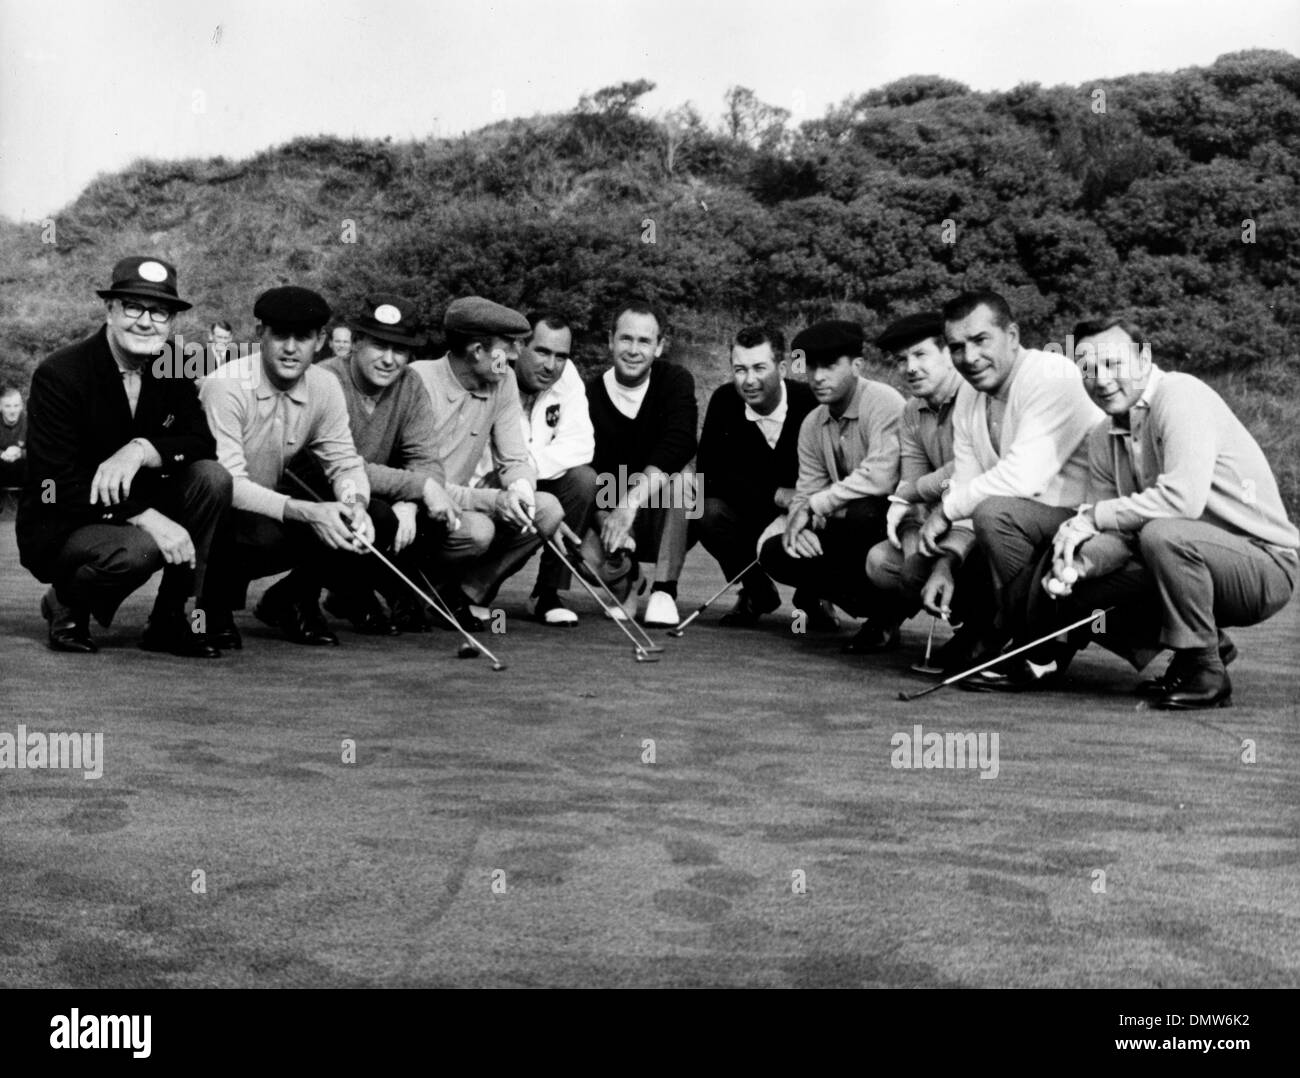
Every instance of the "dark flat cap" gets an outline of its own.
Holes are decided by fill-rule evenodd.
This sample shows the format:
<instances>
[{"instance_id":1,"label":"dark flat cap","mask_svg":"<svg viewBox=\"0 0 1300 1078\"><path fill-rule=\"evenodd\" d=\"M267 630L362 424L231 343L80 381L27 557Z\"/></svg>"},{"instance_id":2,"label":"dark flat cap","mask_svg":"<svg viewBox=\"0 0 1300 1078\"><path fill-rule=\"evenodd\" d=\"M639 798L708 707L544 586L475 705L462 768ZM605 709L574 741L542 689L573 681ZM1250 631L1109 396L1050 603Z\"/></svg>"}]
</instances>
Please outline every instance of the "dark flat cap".
<instances>
[{"instance_id":1,"label":"dark flat cap","mask_svg":"<svg viewBox=\"0 0 1300 1078\"><path fill-rule=\"evenodd\" d=\"M444 329L470 335L513 337L527 335L531 328L525 316L519 312L481 297L471 296L455 300L448 306L444 319Z\"/></svg>"},{"instance_id":2,"label":"dark flat cap","mask_svg":"<svg viewBox=\"0 0 1300 1078\"><path fill-rule=\"evenodd\" d=\"M313 290L298 286L282 286L267 290L260 295L254 304L253 315L261 324L283 331L301 330L318 331L328 323L332 312L325 299Z\"/></svg>"},{"instance_id":3,"label":"dark flat cap","mask_svg":"<svg viewBox=\"0 0 1300 1078\"><path fill-rule=\"evenodd\" d=\"M816 366L834 364L841 356L862 357L864 350L864 337L862 327L857 323L844 320L827 320L815 323L798 333L791 342L791 353L802 352L807 363Z\"/></svg>"},{"instance_id":4,"label":"dark flat cap","mask_svg":"<svg viewBox=\"0 0 1300 1078\"><path fill-rule=\"evenodd\" d=\"M152 256L130 256L117 262L112 271L112 283L109 289L97 290L97 295L105 299L129 297L160 300L175 311L189 310L193 305L179 298L177 287L177 276L175 268L168 262Z\"/></svg>"},{"instance_id":5,"label":"dark flat cap","mask_svg":"<svg viewBox=\"0 0 1300 1078\"><path fill-rule=\"evenodd\" d=\"M406 298L388 293L373 293L364 298L362 312L355 317L347 319L347 324L356 331L378 340L411 348L421 347L427 341L417 322L415 304Z\"/></svg>"},{"instance_id":6,"label":"dark flat cap","mask_svg":"<svg viewBox=\"0 0 1300 1078\"><path fill-rule=\"evenodd\" d=\"M885 352L892 353L906 349L919 342L931 338L943 339L944 325L942 314L938 310L914 313L895 320L877 337L875 344Z\"/></svg>"}]
</instances>

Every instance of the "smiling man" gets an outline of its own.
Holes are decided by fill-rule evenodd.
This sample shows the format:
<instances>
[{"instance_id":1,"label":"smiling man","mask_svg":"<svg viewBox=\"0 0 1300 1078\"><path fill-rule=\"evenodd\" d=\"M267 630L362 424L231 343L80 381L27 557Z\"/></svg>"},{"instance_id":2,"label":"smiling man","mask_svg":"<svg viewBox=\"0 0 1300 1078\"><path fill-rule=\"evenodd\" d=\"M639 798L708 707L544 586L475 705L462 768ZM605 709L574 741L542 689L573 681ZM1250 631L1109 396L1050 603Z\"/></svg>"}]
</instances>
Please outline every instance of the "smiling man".
<instances>
[{"instance_id":1,"label":"smiling man","mask_svg":"<svg viewBox=\"0 0 1300 1078\"><path fill-rule=\"evenodd\" d=\"M798 593L837 604L853 616L867 619L843 651L863 654L898 647L902 605L897 595L874 587L865 573L866 552L886 535L887 497L895 491L899 474L899 425L904 403L900 394L890 386L862 377L864 342L860 324L832 319L812 325L793 338L792 354L805 358L811 390L818 404L802 423L798 443L799 473L795 492L781 534L772 534L761 543L761 565L774 580L794 585Z\"/></svg>"},{"instance_id":2,"label":"smiling man","mask_svg":"<svg viewBox=\"0 0 1300 1078\"><path fill-rule=\"evenodd\" d=\"M600 484L596 496L596 537L600 552L587 558L595 564L622 550L634 549L636 562L655 562L655 578L642 620L649 626L673 626L680 620L676 606L677 588L687 549L688 512L695 509L694 471L689 465L696 452L698 412L691 373L663 359L668 330L665 314L652 304L635 300L619 306L609 324L610 368L588 385L589 410L595 433L594 467Z\"/></svg>"},{"instance_id":3,"label":"smiling man","mask_svg":"<svg viewBox=\"0 0 1300 1078\"><path fill-rule=\"evenodd\" d=\"M972 518L978 543L990 565L999 605L998 634L1005 640L1024 641L1028 599L1037 566L1058 527L1084 498L1087 469L1086 435L1102 414L1089 398L1075 364L1058 353L1025 349L1006 300L995 292L981 291L962 294L943 306L944 335L955 366L964 379L954 407L954 469L942 499L922 527L920 550L936 556L954 521ZM1063 647L1060 654L1037 666L1020 660L1009 673L992 669L961 684L976 690L1015 690L1048 675L1062 675L1074 651Z\"/></svg>"},{"instance_id":4,"label":"smiling man","mask_svg":"<svg viewBox=\"0 0 1300 1078\"><path fill-rule=\"evenodd\" d=\"M116 263L110 287L97 293L107 303L106 325L88 339L48 356L35 371L29 400L28 483L18 510L17 536L22 564L50 587L41 603L52 650L87 653L99 650L89 631L90 614L107 628L121 602L161 567L164 575L140 646L185 657L216 658L220 653L198 623L185 614L186 598L203 586L215 533L231 502L231 478L214 459L214 444L191 379L159 376L172 365L152 362L168 342L176 315L192 306L178 297L175 268L157 257L130 257Z\"/></svg>"},{"instance_id":5,"label":"smiling man","mask_svg":"<svg viewBox=\"0 0 1300 1078\"><path fill-rule=\"evenodd\" d=\"M220 536L200 603L206 611L209 630L229 647L242 646L231 612L244 606L248 582L291 569L300 569L266 590L254 614L296 644L338 645L338 639L325 622L318 605L322 582L362 571L363 536L383 550L392 543L391 523L378 534L366 510L371 486L351 437L343 392L336 377L311 365L322 344L331 309L321 296L308 288L286 285L261 294L252 308L261 352L233 359L204 380L200 396L217 444L218 458L233 478L233 510ZM316 472L301 456L310 453L323 476L320 501L311 498L289 477L291 473L312 486Z\"/></svg>"},{"instance_id":6,"label":"smiling man","mask_svg":"<svg viewBox=\"0 0 1300 1078\"><path fill-rule=\"evenodd\" d=\"M887 539L873 546L867 556L867 576L880 589L900 593L909 616L921 605L932 614L961 624L961 628L939 651L934 662L949 673L970 666L983 645L994 611L987 566L976 548L970 521L959 522L938 542L939 554L930 555L920 551L920 529L937 505L955 467L952 414L962 379L954 367L944 333L943 317L937 310L909 315L892 322L875 342L895 363L913 396L905 405L901 423L901 475L886 518Z\"/></svg>"},{"instance_id":7,"label":"smiling man","mask_svg":"<svg viewBox=\"0 0 1300 1078\"><path fill-rule=\"evenodd\" d=\"M783 332L771 326L757 325L739 329L729 351L732 380L718 387L711 396L700 437L697 470L704 511L698 523L700 542L718 562L725 580L732 580L754 560L758 538L767 526L791 507L798 478L798 437L801 423L817 404L807 383L787 378L786 342ZM750 627L781 604L775 586L761 567L755 566L744 575L735 608L720 619L720 624L730 627ZM796 595L795 607L805 607L812 599Z\"/></svg>"},{"instance_id":8,"label":"smiling man","mask_svg":"<svg viewBox=\"0 0 1300 1078\"><path fill-rule=\"evenodd\" d=\"M1160 709L1187 710L1227 706L1233 691L1226 667L1238 653L1223 627L1256 625L1286 606L1297 581L1300 534L1287 516L1273 472L1254 438L1214 390L1190 374L1165 372L1155 365L1140 328L1114 316L1080 323L1075 328L1076 356L1088 393L1107 415L1088 436L1089 478L1086 503L1056 533L1051 577L1056 581L1056 624L1066 624L1081 611L1116 605L1109 618L1133 640L1174 650L1167 673L1138 686Z\"/></svg>"}]
</instances>

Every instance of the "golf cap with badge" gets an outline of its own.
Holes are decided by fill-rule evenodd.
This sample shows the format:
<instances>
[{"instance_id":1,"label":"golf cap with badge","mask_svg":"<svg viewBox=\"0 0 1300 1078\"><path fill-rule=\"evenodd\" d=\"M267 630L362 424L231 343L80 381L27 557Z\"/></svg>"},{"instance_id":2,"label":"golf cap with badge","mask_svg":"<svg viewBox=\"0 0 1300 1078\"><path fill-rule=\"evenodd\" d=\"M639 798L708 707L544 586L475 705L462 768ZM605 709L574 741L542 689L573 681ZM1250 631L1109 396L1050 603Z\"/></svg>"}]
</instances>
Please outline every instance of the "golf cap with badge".
<instances>
[{"instance_id":1,"label":"golf cap with badge","mask_svg":"<svg viewBox=\"0 0 1300 1078\"><path fill-rule=\"evenodd\" d=\"M347 325L356 332L376 340L411 350L421 347L426 343L426 336L419 330L414 303L400 296L384 293L378 293L365 296L362 314L347 320Z\"/></svg>"},{"instance_id":2,"label":"golf cap with badge","mask_svg":"<svg viewBox=\"0 0 1300 1078\"><path fill-rule=\"evenodd\" d=\"M112 284L108 289L98 290L96 294L103 299L135 299L160 301L172 310L178 312L191 309L192 305L179 297L177 289L177 276L175 268L169 263L159 258L147 256L129 256L118 261L112 270Z\"/></svg>"},{"instance_id":3,"label":"golf cap with badge","mask_svg":"<svg viewBox=\"0 0 1300 1078\"><path fill-rule=\"evenodd\" d=\"M264 291L255 301L253 312L255 319L264 326L283 333L313 333L321 331L329 322L332 312L326 300L313 290L298 286L281 286Z\"/></svg>"}]
</instances>

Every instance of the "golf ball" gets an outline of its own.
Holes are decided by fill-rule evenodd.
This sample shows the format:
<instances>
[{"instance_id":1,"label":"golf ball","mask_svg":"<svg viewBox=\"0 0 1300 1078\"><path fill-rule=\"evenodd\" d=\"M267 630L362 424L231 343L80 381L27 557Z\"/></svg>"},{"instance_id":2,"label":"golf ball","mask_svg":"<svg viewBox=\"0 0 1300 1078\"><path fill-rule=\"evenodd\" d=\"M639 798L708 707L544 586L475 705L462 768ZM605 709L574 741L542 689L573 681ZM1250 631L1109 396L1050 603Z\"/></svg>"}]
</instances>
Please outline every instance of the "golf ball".
<instances>
[{"instance_id":1,"label":"golf ball","mask_svg":"<svg viewBox=\"0 0 1300 1078\"><path fill-rule=\"evenodd\" d=\"M1078 570L1072 566L1067 566L1061 571L1060 578L1065 584L1070 585L1076 583L1079 578Z\"/></svg>"}]
</instances>

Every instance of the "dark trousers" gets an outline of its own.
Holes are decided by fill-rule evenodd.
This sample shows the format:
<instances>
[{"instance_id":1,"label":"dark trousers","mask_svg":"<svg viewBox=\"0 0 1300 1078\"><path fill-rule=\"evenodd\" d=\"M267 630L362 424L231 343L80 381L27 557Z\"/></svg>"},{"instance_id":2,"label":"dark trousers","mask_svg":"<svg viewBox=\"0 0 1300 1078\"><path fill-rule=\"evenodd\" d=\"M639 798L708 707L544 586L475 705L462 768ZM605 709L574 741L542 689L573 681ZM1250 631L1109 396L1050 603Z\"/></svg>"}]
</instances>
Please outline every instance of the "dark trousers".
<instances>
[{"instance_id":1,"label":"dark trousers","mask_svg":"<svg viewBox=\"0 0 1300 1078\"><path fill-rule=\"evenodd\" d=\"M922 592L938 560L924 554L919 549L919 529L911 528L900 531L901 551L886 540L871 548L867 558L866 571L873 584L883 590L897 592L903 605L903 617L911 617L920 609ZM976 632L991 627L996 611L993 583L987 560L978 546L972 546L961 563L954 571L954 587L951 621Z\"/></svg>"},{"instance_id":2,"label":"dark trousers","mask_svg":"<svg viewBox=\"0 0 1300 1078\"><path fill-rule=\"evenodd\" d=\"M559 502L564 514L564 523L580 538L586 534L593 516L597 483L596 472L588 465L581 465L570 469L553 479L538 481L537 490L553 495ZM543 548L534 592L546 590L567 590L571 584L571 574L547 543Z\"/></svg>"},{"instance_id":3,"label":"dark trousers","mask_svg":"<svg viewBox=\"0 0 1300 1078\"><path fill-rule=\"evenodd\" d=\"M294 601L317 602L323 585L341 581L344 587L357 586L360 581L379 581L381 573L388 572L373 554L339 550L326 546L307 523L277 521L264 515L233 509L214 545L212 564L199 602L208 611L220 613L245 607L248 582L294 569L283 584ZM383 551L390 550L397 523L388 504L376 499L368 509L376 531L374 546Z\"/></svg>"},{"instance_id":4,"label":"dark trousers","mask_svg":"<svg viewBox=\"0 0 1300 1078\"><path fill-rule=\"evenodd\" d=\"M74 610L88 610L107 628L122 602L161 568L163 573L153 610L157 615L183 614L187 597L203 591L210 570L214 541L230 508L232 484L230 473L215 461L197 461L175 476L165 478L156 472L141 470L133 484L132 496L186 528L194 545L197 567L166 565L161 551L148 533L135 525L103 523L84 526L71 533L54 563L51 579L59 603Z\"/></svg>"},{"instance_id":5,"label":"dark trousers","mask_svg":"<svg viewBox=\"0 0 1300 1078\"><path fill-rule=\"evenodd\" d=\"M886 498L865 496L850 503L844 516L830 518L818 535L823 551L822 556L811 558L791 558L783 549L781 535L768 539L761 549L760 564L773 580L792 585L798 590L833 602L855 617L870 617L886 621L900 621L902 605L897 596L873 586L866 574L866 553L885 536Z\"/></svg>"},{"instance_id":6,"label":"dark trousers","mask_svg":"<svg viewBox=\"0 0 1300 1078\"><path fill-rule=\"evenodd\" d=\"M773 504L763 508L754 505L734 504L719 498L705 497L702 516L692 531L711 556L717 561L725 579L730 581L755 560L758 538L778 514ZM772 581L759 565L746 571L741 581L742 590L757 594L775 592Z\"/></svg>"},{"instance_id":7,"label":"dark trousers","mask_svg":"<svg viewBox=\"0 0 1300 1078\"><path fill-rule=\"evenodd\" d=\"M1031 588L1038 586L1043 558L1049 554L1052 541L1060 525L1075 514L1072 509L1045 505L1031 499L999 496L984 499L971 516L978 544L989 564L998 610L996 627L1004 637L1020 642L1027 640L1029 612L1028 607Z\"/></svg>"}]
</instances>

